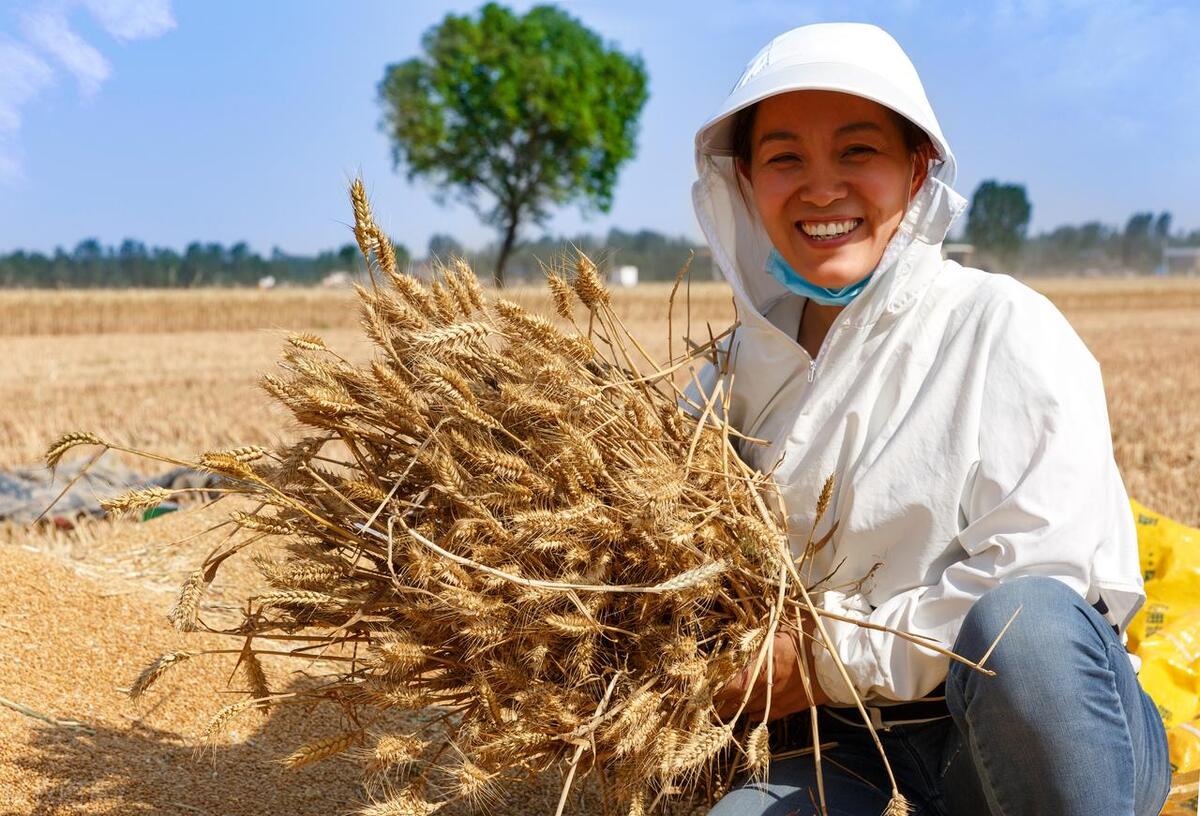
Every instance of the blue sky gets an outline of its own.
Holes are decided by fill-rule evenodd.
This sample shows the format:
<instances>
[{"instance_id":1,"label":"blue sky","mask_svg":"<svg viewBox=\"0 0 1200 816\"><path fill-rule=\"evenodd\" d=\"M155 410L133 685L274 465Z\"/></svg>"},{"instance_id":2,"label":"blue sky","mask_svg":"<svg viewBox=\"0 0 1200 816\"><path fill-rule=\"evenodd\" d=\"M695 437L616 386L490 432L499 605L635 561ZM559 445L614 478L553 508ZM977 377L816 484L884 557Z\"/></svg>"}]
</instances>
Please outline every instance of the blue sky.
<instances>
[{"instance_id":1,"label":"blue sky","mask_svg":"<svg viewBox=\"0 0 1200 816\"><path fill-rule=\"evenodd\" d=\"M471 12L479 2L257 0L0 0L0 252L23 248L47 251L92 236L114 244L127 237L178 248L195 239L307 253L349 241L346 180L363 172L381 220L397 238L420 253L432 232L450 232L471 246L494 238L462 205L439 206L430 188L393 171L374 93L386 65L416 55L421 34L448 11ZM1132 0L1015 0L993 4L912 0L845 4L743 0L739 2L582 0L560 4L608 40L645 60L651 83L636 158L623 169L610 214L583 216L576 207L558 211L548 227L555 234L645 228L698 237L690 206L692 133L720 102L746 63L773 35L799 24L841 20L873 22L889 30L911 55L960 163L959 190L968 196L987 177L1025 183L1034 206L1033 229L1097 219L1120 225L1135 209L1171 210L1176 228L1200 229L1200 103L1200 3Z\"/></svg>"}]
</instances>

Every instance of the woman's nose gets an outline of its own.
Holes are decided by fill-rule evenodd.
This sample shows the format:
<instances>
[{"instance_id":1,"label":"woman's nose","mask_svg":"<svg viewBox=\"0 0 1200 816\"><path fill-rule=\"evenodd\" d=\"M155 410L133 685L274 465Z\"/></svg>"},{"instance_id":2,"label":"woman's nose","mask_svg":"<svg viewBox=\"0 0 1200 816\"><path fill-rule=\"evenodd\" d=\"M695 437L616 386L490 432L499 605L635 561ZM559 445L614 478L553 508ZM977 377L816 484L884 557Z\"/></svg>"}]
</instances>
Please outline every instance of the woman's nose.
<instances>
[{"instance_id":1,"label":"woman's nose","mask_svg":"<svg viewBox=\"0 0 1200 816\"><path fill-rule=\"evenodd\" d=\"M829 168L814 167L799 188L797 194L804 203L817 207L825 207L845 197L847 188L845 181L838 174Z\"/></svg>"}]
</instances>

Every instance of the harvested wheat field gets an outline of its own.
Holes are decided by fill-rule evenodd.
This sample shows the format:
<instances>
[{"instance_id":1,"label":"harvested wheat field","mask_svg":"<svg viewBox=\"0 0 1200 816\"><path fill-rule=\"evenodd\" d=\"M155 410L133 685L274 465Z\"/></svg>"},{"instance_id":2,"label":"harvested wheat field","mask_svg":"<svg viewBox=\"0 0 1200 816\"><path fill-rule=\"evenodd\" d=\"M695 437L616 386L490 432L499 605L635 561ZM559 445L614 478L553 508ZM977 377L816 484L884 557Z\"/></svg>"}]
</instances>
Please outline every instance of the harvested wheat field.
<instances>
[{"instance_id":1,"label":"harvested wheat field","mask_svg":"<svg viewBox=\"0 0 1200 816\"><path fill-rule=\"evenodd\" d=\"M279 763L300 743L338 733L337 717L290 707L274 709L269 723L253 712L237 722L224 741L198 759L194 754L211 715L245 690L241 675L232 675L235 654L226 663L210 657L168 675L136 705L124 693L147 662L171 649L212 647L201 635L179 635L165 621L178 586L212 546L186 538L221 518L229 508L188 509L147 522L111 521L89 522L70 532L2 529L0 543L6 549L0 594L0 687L0 792L6 813L323 814L346 812L362 802L356 768L341 757L285 772ZM274 369L286 331L318 330L328 344L357 363L370 355L349 296L336 292L207 292L0 293L0 393L6 407L0 419L0 468L36 463L51 439L68 430L86 429L129 446L190 459L201 451L251 444L278 445L292 420L257 388L258 375ZM1200 383L1191 375L1200 352L1200 281L1087 281L1037 283L1062 309L1103 365L1115 450L1130 494L1148 506L1189 525L1200 526ZM615 293L616 309L638 337L656 342L650 353L666 357L665 286ZM231 615L256 575L248 559L232 559L206 597L205 612L217 619ZM718 284L696 284L691 291L692 337L706 337L705 322L718 333L733 316L727 290ZM557 776L491 808L496 813L554 813L561 782ZM330 665L263 662L279 687L329 673ZM592 789L581 786L567 812L597 812ZM514 298L527 305L549 303L543 292L523 291Z\"/></svg>"}]
</instances>

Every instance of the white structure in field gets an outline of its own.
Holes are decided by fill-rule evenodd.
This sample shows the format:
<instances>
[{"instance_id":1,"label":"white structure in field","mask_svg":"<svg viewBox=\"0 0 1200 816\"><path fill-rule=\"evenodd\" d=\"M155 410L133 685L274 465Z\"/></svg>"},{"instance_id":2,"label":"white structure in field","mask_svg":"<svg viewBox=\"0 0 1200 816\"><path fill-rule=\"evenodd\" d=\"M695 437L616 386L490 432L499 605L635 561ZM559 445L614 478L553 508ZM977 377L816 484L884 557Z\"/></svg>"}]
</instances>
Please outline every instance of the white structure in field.
<instances>
[{"instance_id":1,"label":"white structure in field","mask_svg":"<svg viewBox=\"0 0 1200 816\"><path fill-rule=\"evenodd\" d=\"M615 271L615 284L624 288L634 287L638 284L639 276L639 271L637 266L629 265L619 266Z\"/></svg>"},{"instance_id":2,"label":"white structure in field","mask_svg":"<svg viewBox=\"0 0 1200 816\"><path fill-rule=\"evenodd\" d=\"M1156 271L1160 274L1170 274L1174 273L1193 274L1200 273L1200 247L1168 247L1163 250L1163 255L1160 267Z\"/></svg>"},{"instance_id":3,"label":"white structure in field","mask_svg":"<svg viewBox=\"0 0 1200 816\"><path fill-rule=\"evenodd\" d=\"M964 266L970 266L975 252L974 245L967 243L943 243L942 250L944 259L955 261Z\"/></svg>"}]
</instances>

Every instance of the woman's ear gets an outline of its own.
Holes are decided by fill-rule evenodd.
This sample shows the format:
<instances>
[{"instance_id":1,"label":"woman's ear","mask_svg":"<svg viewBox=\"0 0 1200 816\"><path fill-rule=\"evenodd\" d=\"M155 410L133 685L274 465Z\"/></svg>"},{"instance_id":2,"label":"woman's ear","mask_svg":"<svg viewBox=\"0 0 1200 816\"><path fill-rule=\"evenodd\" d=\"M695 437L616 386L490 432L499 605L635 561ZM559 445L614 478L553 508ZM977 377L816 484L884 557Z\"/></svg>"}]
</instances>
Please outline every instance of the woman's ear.
<instances>
[{"instance_id":1,"label":"woman's ear","mask_svg":"<svg viewBox=\"0 0 1200 816\"><path fill-rule=\"evenodd\" d=\"M936 149L930 142L926 142L915 150L912 157L914 165L912 184L909 194L910 201L915 196L927 179L932 161L937 157Z\"/></svg>"},{"instance_id":2,"label":"woman's ear","mask_svg":"<svg viewBox=\"0 0 1200 816\"><path fill-rule=\"evenodd\" d=\"M914 168L912 176L912 183L908 195L910 201L915 198L925 181L928 174L929 161L919 152L913 155Z\"/></svg>"}]
</instances>

